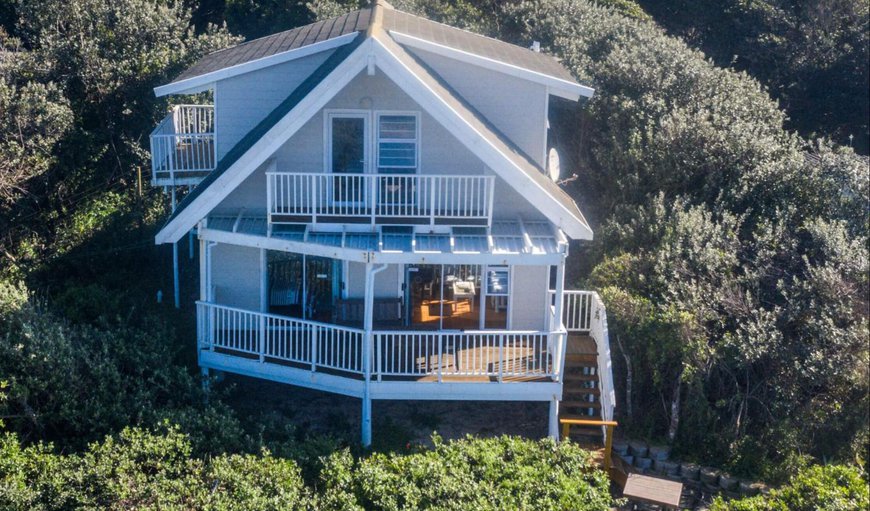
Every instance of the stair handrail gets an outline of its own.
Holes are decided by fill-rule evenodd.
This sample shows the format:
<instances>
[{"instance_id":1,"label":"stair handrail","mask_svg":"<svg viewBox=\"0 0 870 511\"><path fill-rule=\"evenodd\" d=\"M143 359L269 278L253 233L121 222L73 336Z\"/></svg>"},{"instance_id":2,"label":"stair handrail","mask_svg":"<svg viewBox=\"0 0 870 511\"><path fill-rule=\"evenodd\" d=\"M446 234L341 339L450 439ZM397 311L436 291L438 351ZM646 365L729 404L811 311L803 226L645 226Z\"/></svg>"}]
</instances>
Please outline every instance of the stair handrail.
<instances>
[{"instance_id":1,"label":"stair handrail","mask_svg":"<svg viewBox=\"0 0 870 511\"><path fill-rule=\"evenodd\" d=\"M600 386L600 397L602 419L609 421L613 420L615 404L615 391L613 382L612 363L606 309L598 293L593 291L592 298L592 316L590 327L590 335L596 343L597 349L597 361Z\"/></svg>"}]
</instances>

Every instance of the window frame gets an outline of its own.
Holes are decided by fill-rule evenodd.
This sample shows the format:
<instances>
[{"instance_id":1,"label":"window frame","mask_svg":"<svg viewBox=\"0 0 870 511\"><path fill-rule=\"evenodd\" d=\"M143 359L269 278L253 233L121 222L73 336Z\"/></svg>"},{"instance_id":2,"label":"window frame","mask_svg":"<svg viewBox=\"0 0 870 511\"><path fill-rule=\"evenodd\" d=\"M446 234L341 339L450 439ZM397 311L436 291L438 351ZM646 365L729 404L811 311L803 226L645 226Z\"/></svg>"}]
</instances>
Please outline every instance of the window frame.
<instances>
[{"instance_id":1,"label":"window frame","mask_svg":"<svg viewBox=\"0 0 870 511\"><path fill-rule=\"evenodd\" d=\"M381 169L388 170L383 174L389 174L391 173L412 175L421 173L421 141L422 137L421 122L421 116L419 111L383 110L376 110L374 113L374 125L373 129L374 147L374 156L372 168L374 173L381 174ZM404 166L380 166L381 142L386 143L408 143L413 142L415 153L415 163L414 167ZM381 118L387 116L406 116L413 117L415 121L415 139L405 139L381 138Z\"/></svg>"}]
</instances>

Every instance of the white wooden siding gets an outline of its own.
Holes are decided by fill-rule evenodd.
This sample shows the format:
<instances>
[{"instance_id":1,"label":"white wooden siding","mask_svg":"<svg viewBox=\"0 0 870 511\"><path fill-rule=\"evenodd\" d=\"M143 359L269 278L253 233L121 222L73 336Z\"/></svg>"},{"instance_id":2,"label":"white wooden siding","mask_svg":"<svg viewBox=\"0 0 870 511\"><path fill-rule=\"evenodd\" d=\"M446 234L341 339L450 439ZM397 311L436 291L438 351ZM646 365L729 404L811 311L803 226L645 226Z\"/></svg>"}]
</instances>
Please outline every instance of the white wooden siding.
<instances>
[{"instance_id":1,"label":"white wooden siding","mask_svg":"<svg viewBox=\"0 0 870 511\"><path fill-rule=\"evenodd\" d=\"M212 273L211 282L215 292L215 302L228 306L242 308L249 310L260 310L260 249L223 244L219 244L211 249L211 269Z\"/></svg>"},{"instance_id":2,"label":"white wooden siding","mask_svg":"<svg viewBox=\"0 0 870 511\"><path fill-rule=\"evenodd\" d=\"M548 94L545 86L495 71L486 69L421 50L412 50L416 55L428 65L500 131L508 137L536 163L543 167L546 141L545 137Z\"/></svg>"},{"instance_id":3,"label":"white wooden siding","mask_svg":"<svg viewBox=\"0 0 870 511\"><path fill-rule=\"evenodd\" d=\"M386 269L375 275L374 298L396 298L400 296L399 287L399 265L389 265ZM344 278L347 298L364 298L365 288L365 264L354 262L347 262L347 272Z\"/></svg>"},{"instance_id":4,"label":"white wooden siding","mask_svg":"<svg viewBox=\"0 0 870 511\"><path fill-rule=\"evenodd\" d=\"M286 98L320 65L330 56L334 49L286 63L266 68L217 82L215 86L215 97L217 144L218 161L240 140Z\"/></svg>"},{"instance_id":5,"label":"white wooden siding","mask_svg":"<svg viewBox=\"0 0 870 511\"><path fill-rule=\"evenodd\" d=\"M510 328L516 330L542 330L546 329L545 319L546 303L549 285L549 266L514 266L511 273L512 281L510 285L511 298L510 305L511 323Z\"/></svg>"},{"instance_id":6,"label":"white wooden siding","mask_svg":"<svg viewBox=\"0 0 870 511\"><path fill-rule=\"evenodd\" d=\"M425 174L481 174L485 171L482 162L448 131L424 111L383 73L379 72L372 76L363 73L353 79L349 85L328 103L324 110L345 109L369 109L373 123L375 111L420 111L420 173ZM274 155L276 170L280 172L322 172L324 168L324 114L322 110L310 120L286 143ZM230 194L216 209L221 210L232 210L243 208L250 212L265 211L266 193L265 164ZM523 197L500 179L496 179L493 218L515 220L519 216L528 219L542 219L540 212ZM543 136L539 129L530 125L526 128L533 131L540 140Z\"/></svg>"}]
</instances>

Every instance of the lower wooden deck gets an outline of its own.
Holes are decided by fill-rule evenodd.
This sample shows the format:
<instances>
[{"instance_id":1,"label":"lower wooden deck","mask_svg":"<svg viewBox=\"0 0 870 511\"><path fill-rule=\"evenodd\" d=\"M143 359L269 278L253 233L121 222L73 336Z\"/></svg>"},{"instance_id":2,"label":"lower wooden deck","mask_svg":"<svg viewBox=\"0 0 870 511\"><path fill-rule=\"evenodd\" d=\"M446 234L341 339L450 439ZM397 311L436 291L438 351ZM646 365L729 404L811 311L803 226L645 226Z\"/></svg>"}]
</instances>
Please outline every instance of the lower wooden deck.
<instances>
[{"instance_id":1,"label":"lower wooden deck","mask_svg":"<svg viewBox=\"0 0 870 511\"><path fill-rule=\"evenodd\" d=\"M492 383L497 382L553 382L553 378L547 374L517 374L528 372L529 365L536 365L529 362L541 356L547 356L548 362L541 367L549 367L549 356L537 353L528 347L508 349L509 356L504 358L504 364L499 364L499 347L475 347L442 354L441 359L440 370L428 369L438 366L432 361L433 357L423 353L404 352L385 355L386 360L400 358L411 359L413 367L421 373L400 375L387 374L381 375L375 367L372 377L379 381L434 382L442 381ZM283 366L311 370L311 364L307 362L298 362L265 356L263 362ZM225 348L215 348L216 353L249 360L259 360L259 355ZM315 370L363 381L363 375L355 371L345 371L324 367ZM499 376L500 369L503 374Z\"/></svg>"},{"instance_id":2,"label":"lower wooden deck","mask_svg":"<svg viewBox=\"0 0 870 511\"><path fill-rule=\"evenodd\" d=\"M249 355L240 356L206 349L199 352L199 364L201 368L222 371L359 398L367 395L373 400L458 400L481 401L550 401L561 397L562 384L548 377L504 377L501 381L493 377L468 375L442 375L441 380L435 375L423 375L416 377L395 377L378 379L375 375L367 382L361 374L337 371L325 368L312 371L310 366L266 359L262 361Z\"/></svg>"}]
</instances>

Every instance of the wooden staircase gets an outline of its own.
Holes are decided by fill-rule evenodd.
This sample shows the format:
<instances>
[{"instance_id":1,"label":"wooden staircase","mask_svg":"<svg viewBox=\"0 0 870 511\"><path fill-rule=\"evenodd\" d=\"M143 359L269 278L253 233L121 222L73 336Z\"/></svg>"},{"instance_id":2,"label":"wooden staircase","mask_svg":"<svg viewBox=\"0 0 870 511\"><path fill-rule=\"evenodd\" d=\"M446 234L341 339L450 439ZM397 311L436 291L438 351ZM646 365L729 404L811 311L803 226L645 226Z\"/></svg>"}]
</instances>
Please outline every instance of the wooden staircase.
<instances>
[{"instance_id":1,"label":"wooden staircase","mask_svg":"<svg viewBox=\"0 0 870 511\"><path fill-rule=\"evenodd\" d=\"M598 373L597 350L595 341L587 335L571 333L568 337L564 370L563 397L559 409L559 419L602 420L600 397L600 381ZM570 429L570 437L572 441L593 449L600 449L603 445L603 434L601 426L588 426L572 425Z\"/></svg>"}]
</instances>

